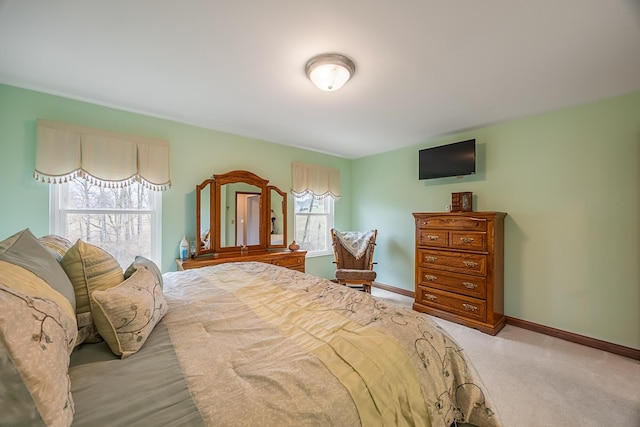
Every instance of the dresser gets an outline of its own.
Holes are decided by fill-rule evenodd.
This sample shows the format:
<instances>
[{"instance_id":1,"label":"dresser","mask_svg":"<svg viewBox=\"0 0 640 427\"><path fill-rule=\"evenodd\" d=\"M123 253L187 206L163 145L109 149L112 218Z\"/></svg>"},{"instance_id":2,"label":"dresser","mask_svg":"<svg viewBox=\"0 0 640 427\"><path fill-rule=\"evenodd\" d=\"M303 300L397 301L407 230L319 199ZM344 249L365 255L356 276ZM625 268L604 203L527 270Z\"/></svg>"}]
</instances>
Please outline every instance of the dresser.
<instances>
[{"instance_id":1,"label":"dresser","mask_svg":"<svg viewBox=\"0 0 640 427\"><path fill-rule=\"evenodd\" d=\"M489 334L494 335L504 326L504 219L507 213L497 212L453 212L451 213L414 213L415 223L415 299L413 307L415 310L468 326Z\"/></svg>"},{"instance_id":2,"label":"dresser","mask_svg":"<svg viewBox=\"0 0 640 427\"><path fill-rule=\"evenodd\" d=\"M257 250L259 251L237 252L228 252L197 257L186 261L176 260L178 268L178 270L184 270L232 262L247 262L251 261L260 262L277 265L305 273L305 263L306 251L272 250Z\"/></svg>"}]
</instances>

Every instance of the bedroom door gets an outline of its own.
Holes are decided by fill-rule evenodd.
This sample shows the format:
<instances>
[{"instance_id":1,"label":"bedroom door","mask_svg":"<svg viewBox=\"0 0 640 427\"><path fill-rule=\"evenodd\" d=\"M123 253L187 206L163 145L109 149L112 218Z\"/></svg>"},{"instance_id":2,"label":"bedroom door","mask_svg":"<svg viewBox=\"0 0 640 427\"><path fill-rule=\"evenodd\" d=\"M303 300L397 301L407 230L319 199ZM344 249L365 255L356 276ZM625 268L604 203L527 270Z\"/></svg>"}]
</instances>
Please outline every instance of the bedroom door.
<instances>
[{"instance_id":1,"label":"bedroom door","mask_svg":"<svg viewBox=\"0 0 640 427\"><path fill-rule=\"evenodd\" d=\"M236 246L244 246L260 245L260 194L246 193L237 192L236 195Z\"/></svg>"}]
</instances>

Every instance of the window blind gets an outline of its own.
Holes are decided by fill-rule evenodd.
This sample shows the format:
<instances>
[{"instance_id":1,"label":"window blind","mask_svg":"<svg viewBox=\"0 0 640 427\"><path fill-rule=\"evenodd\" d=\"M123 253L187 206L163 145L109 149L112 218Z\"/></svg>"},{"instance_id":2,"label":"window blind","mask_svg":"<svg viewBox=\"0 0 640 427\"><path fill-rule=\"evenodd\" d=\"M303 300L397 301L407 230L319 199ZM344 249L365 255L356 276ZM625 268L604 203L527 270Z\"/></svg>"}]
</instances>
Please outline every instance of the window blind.
<instances>
[{"instance_id":1,"label":"window blind","mask_svg":"<svg viewBox=\"0 0 640 427\"><path fill-rule=\"evenodd\" d=\"M51 183L62 183L77 177L82 177L97 185L105 187L123 187L137 181L151 190L160 191L166 190L171 186L169 160L169 145L168 141L118 133L40 119L38 119L34 178L42 182Z\"/></svg>"},{"instance_id":2,"label":"window blind","mask_svg":"<svg viewBox=\"0 0 640 427\"><path fill-rule=\"evenodd\" d=\"M292 194L297 197L301 197L307 195L311 195L315 198L321 198L329 196L339 200L340 196L340 174L339 170L332 168L328 168L294 162L292 165Z\"/></svg>"}]
</instances>

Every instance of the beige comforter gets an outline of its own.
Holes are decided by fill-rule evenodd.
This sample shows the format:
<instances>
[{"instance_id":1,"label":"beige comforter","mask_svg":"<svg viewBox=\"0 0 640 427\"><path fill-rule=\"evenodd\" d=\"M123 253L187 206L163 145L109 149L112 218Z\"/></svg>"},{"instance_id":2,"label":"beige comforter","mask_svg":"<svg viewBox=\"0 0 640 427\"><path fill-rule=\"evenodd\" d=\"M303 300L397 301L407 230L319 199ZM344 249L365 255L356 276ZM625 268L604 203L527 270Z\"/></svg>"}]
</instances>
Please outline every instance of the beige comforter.
<instances>
[{"instance_id":1,"label":"beige comforter","mask_svg":"<svg viewBox=\"0 0 640 427\"><path fill-rule=\"evenodd\" d=\"M458 345L426 316L373 298L369 295L308 275L262 263L230 263L217 266L165 274L165 295L170 306L165 321L192 395L204 419L209 425L224 426L378 426L450 426L454 421L471 423L478 426L500 426L499 422L482 387Z\"/></svg>"}]
</instances>

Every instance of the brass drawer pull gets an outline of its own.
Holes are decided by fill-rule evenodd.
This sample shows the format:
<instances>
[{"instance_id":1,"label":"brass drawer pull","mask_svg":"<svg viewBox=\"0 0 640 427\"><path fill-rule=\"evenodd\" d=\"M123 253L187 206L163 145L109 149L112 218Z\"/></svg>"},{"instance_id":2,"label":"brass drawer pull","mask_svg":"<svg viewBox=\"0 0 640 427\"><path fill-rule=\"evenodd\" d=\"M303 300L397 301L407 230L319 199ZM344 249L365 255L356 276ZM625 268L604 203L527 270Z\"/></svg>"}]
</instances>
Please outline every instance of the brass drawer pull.
<instances>
[{"instance_id":1,"label":"brass drawer pull","mask_svg":"<svg viewBox=\"0 0 640 427\"><path fill-rule=\"evenodd\" d=\"M477 266L478 264L478 263L471 261L464 260L463 262L466 267L468 267L472 268Z\"/></svg>"},{"instance_id":2,"label":"brass drawer pull","mask_svg":"<svg viewBox=\"0 0 640 427\"><path fill-rule=\"evenodd\" d=\"M428 256L424 259L426 259L426 261L431 262L435 262L437 258L432 256Z\"/></svg>"},{"instance_id":3,"label":"brass drawer pull","mask_svg":"<svg viewBox=\"0 0 640 427\"><path fill-rule=\"evenodd\" d=\"M439 236L435 235L429 235L427 236L429 240L434 241L438 240Z\"/></svg>"},{"instance_id":4,"label":"brass drawer pull","mask_svg":"<svg viewBox=\"0 0 640 427\"><path fill-rule=\"evenodd\" d=\"M434 301L438 298L437 297L431 294L425 294L425 299L429 300L430 301Z\"/></svg>"},{"instance_id":5,"label":"brass drawer pull","mask_svg":"<svg viewBox=\"0 0 640 427\"><path fill-rule=\"evenodd\" d=\"M464 243L469 244L473 242L474 240L473 238L467 237L460 237L460 240Z\"/></svg>"},{"instance_id":6,"label":"brass drawer pull","mask_svg":"<svg viewBox=\"0 0 640 427\"><path fill-rule=\"evenodd\" d=\"M476 284L469 282L462 282L462 283L465 287L469 289L473 289L477 288L477 284Z\"/></svg>"},{"instance_id":7,"label":"brass drawer pull","mask_svg":"<svg viewBox=\"0 0 640 427\"><path fill-rule=\"evenodd\" d=\"M425 279L428 281L434 281L438 278L437 277L432 275L426 274L425 275Z\"/></svg>"},{"instance_id":8,"label":"brass drawer pull","mask_svg":"<svg viewBox=\"0 0 640 427\"><path fill-rule=\"evenodd\" d=\"M477 307L469 304L463 304L463 307L467 310L473 312L475 312L477 309Z\"/></svg>"}]
</instances>

